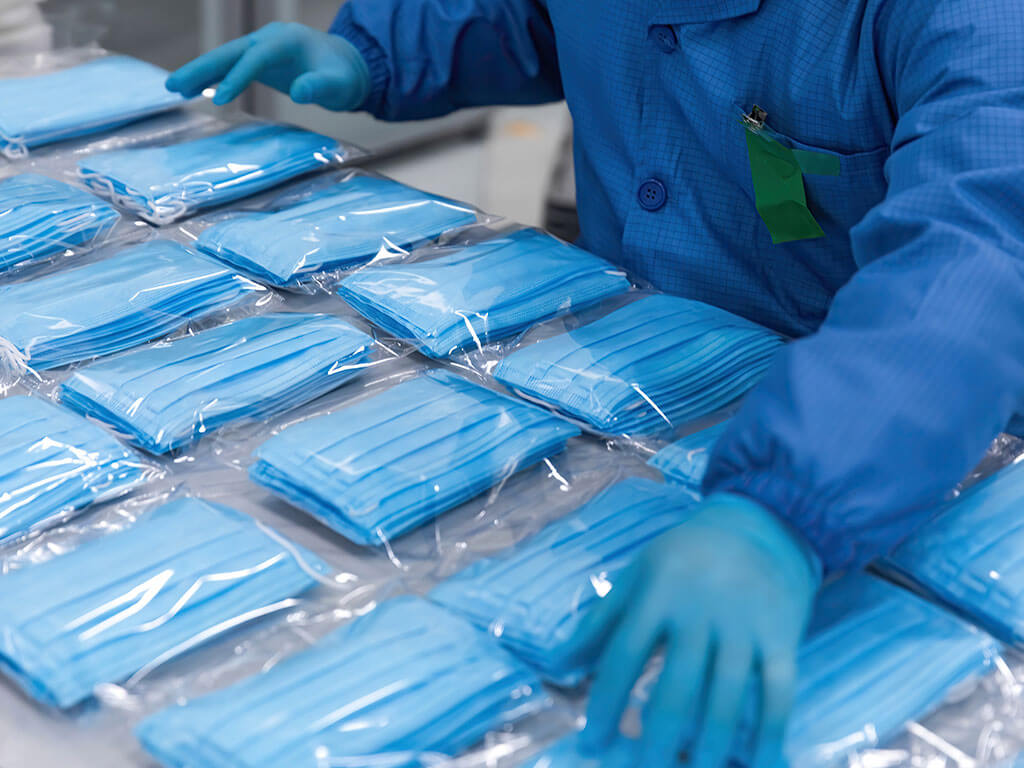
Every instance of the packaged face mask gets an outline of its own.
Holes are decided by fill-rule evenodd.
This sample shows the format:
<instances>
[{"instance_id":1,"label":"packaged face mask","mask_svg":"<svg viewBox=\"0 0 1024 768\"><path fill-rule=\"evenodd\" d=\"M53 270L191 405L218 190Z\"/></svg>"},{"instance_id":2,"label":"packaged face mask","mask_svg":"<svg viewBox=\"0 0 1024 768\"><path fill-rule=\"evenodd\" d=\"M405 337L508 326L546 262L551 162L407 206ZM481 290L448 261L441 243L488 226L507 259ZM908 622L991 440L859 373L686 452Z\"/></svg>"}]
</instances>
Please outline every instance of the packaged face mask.
<instances>
[{"instance_id":1,"label":"packaged face mask","mask_svg":"<svg viewBox=\"0 0 1024 768\"><path fill-rule=\"evenodd\" d=\"M731 426L728 420L691 434L665 447L649 460L649 464L662 472L667 481L683 485L696 490L701 488L712 450L720 437Z\"/></svg>"},{"instance_id":2,"label":"packaged face mask","mask_svg":"<svg viewBox=\"0 0 1024 768\"><path fill-rule=\"evenodd\" d=\"M167 146L125 149L90 155L78 163L79 174L91 189L155 224L167 224L198 210L240 199L341 160L344 151L335 140L301 129L279 125L252 123L218 134Z\"/></svg>"},{"instance_id":3,"label":"packaged face mask","mask_svg":"<svg viewBox=\"0 0 1024 768\"><path fill-rule=\"evenodd\" d=\"M365 317L397 338L413 340L429 357L443 358L463 349L478 347L514 335L543 320L580 309L630 289L626 276L602 259L537 231L525 230L424 261L369 266L341 281L337 292Z\"/></svg>"},{"instance_id":4,"label":"packaged face mask","mask_svg":"<svg viewBox=\"0 0 1024 768\"><path fill-rule=\"evenodd\" d=\"M120 219L120 215L109 205L87 192L38 174L24 173L0 181L0 273L16 266L53 257L68 249L94 242L103 238Z\"/></svg>"},{"instance_id":5,"label":"packaged face mask","mask_svg":"<svg viewBox=\"0 0 1024 768\"><path fill-rule=\"evenodd\" d=\"M859 574L836 581L819 595L814 623L801 651L794 706L785 739L784 751L790 768L824 768L848 764L852 752L883 745L898 734L906 723L921 718L938 707L955 686L988 670L999 651L995 642L936 606L879 579ZM585 756L573 735L527 765L531 768L621 768L643 765L639 744L624 737L601 757ZM749 766L749 755L736 745L731 763ZM746 723L752 722L757 700L752 690ZM742 734L737 743L748 743Z\"/></svg>"},{"instance_id":6,"label":"packaged face mask","mask_svg":"<svg viewBox=\"0 0 1024 768\"><path fill-rule=\"evenodd\" d=\"M498 380L526 398L541 401L605 434L654 434L712 414L744 394L761 379L783 340L767 329L707 304L669 295L652 295L628 304L585 326L519 349L500 362L493 373Z\"/></svg>"},{"instance_id":7,"label":"packaged face mask","mask_svg":"<svg viewBox=\"0 0 1024 768\"><path fill-rule=\"evenodd\" d=\"M1001 640L1019 646L1024 645L1024 514L1024 465L1015 463L983 481L943 507L936 516L905 540L882 564L886 571L913 584L990 631Z\"/></svg>"},{"instance_id":8,"label":"packaged face mask","mask_svg":"<svg viewBox=\"0 0 1024 768\"><path fill-rule=\"evenodd\" d=\"M190 498L170 503L150 513L129 528L88 542L68 554L0 576L0 669L40 702L66 709L87 700L100 684L124 682L234 627L294 604L294 598L309 589L328 571L325 565L313 556L247 516L226 507Z\"/></svg>"},{"instance_id":9,"label":"packaged face mask","mask_svg":"<svg viewBox=\"0 0 1024 768\"><path fill-rule=\"evenodd\" d=\"M205 230L196 243L199 249L222 260L260 282L279 287L293 286L321 273L353 267L371 261L382 249L405 249L416 243L435 238L448 230L476 222L476 213L463 205L410 188L392 180L366 176L356 176L319 192L307 201L272 213L254 213L234 216Z\"/></svg>"},{"instance_id":10,"label":"packaged face mask","mask_svg":"<svg viewBox=\"0 0 1024 768\"><path fill-rule=\"evenodd\" d=\"M365 545L379 545L408 532L481 493L515 473L561 451L578 430L542 410L474 384L444 371L433 371L331 414L295 424L260 446L249 476L353 541Z\"/></svg>"},{"instance_id":11,"label":"packaged face mask","mask_svg":"<svg viewBox=\"0 0 1024 768\"><path fill-rule=\"evenodd\" d=\"M156 240L121 251L109 258L28 281L0 286L0 331L8 353L35 370L46 370L123 350L165 335L190 321L227 309L263 290L222 265L168 240Z\"/></svg>"},{"instance_id":12,"label":"packaged face mask","mask_svg":"<svg viewBox=\"0 0 1024 768\"><path fill-rule=\"evenodd\" d=\"M165 453L194 441L225 424L268 417L310 401L352 379L366 367L374 348L373 339L343 321L327 315L279 313L247 318L171 342L166 342L92 364L78 371L61 387L61 399L68 407L106 423L131 442L154 453Z\"/></svg>"},{"instance_id":13,"label":"packaged face mask","mask_svg":"<svg viewBox=\"0 0 1024 768\"><path fill-rule=\"evenodd\" d=\"M185 99L163 87L169 73L161 68L128 56L109 56L53 73L0 80L0 147L10 158L24 154L26 149L111 128L179 106Z\"/></svg>"},{"instance_id":14,"label":"packaged face mask","mask_svg":"<svg viewBox=\"0 0 1024 768\"><path fill-rule=\"evenodd\" d=\"M507 648L540 672L545 679L560 685L576 685L587 673L569 653L569 643L587 610L613 590L616 578L643 546L662 533L687 521L695 498L680 489L644 479L628 479L613 486L569 516L554 523L514 549L492 558L479 561L433 590L431 598L494 634Z\"/></svg>"},{"instance_id":15,"label":"packaged face mask","mask_svg":"<svg viewBox=\"0 0 1024 768\"><path fill-rule=\"evenodd\" d=\"M67 519L75 512L95 503L122 495L146 481L155 472L135 452L125 447L99 427L71 413L35 397L14 396L0 399L0 542L8 541Z\"/></svg>"},{"instance_id":16,"label":"packaged face mask","mask_svg":"<svg viewBox=\"0 0 1024 768\"><path fill-rule=\"evenodd\" d=\"M267 672L216 693L150 717L136 731L144 747L167 768L307 768L334 765L357 768L412 768L439 763L471 746L489 731L541 710L547 701L535 676L491 639L464 621L421 599L406 596L387 602Z\"/></svg>"}]
</instances>

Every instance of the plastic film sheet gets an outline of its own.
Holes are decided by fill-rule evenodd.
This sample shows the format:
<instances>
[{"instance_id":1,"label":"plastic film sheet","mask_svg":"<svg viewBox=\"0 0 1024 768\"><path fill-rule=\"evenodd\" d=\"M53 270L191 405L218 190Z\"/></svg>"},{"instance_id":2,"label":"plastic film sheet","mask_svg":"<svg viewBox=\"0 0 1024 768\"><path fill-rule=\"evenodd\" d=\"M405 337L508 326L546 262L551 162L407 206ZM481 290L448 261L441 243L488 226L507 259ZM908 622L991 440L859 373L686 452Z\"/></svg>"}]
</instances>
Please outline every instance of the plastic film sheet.
<instances>
[{"instance_id":1,"label":"plastic film sheet","mask_svg":"<svg viewBox=\"0 0 1024 768\"><path fill-rule=\"evenodd\" d=\"M726 420L692 433L662 448L648 461L651 466L661 471L667 481L685 486L696 491L700 490L713 448L721 436L730 427L730 422Z\"/></svg>"}]
</instances>

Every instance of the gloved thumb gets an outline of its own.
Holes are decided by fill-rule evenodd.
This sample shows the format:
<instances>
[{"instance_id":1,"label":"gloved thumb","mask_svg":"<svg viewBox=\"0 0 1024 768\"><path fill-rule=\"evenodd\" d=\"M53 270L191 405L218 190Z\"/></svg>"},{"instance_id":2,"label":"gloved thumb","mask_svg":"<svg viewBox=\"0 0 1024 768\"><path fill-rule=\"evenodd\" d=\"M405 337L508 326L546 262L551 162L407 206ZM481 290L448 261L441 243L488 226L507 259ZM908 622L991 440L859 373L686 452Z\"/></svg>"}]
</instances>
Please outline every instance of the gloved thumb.
<instances>
[{"instance_id":1,"label":"gloved thumb","mask_svg":"<svg viewBox=\"0 0 1024 768\"><path fill-rule=\"evenodd\" d=\"M358 109L368 97L368 87L363 74L353 69L347 72L327 72L319 71L303 74L294 81L290 89L290 96L297 104L315 104L334 111L345 111Z\"/></svg>"}]
</instances>

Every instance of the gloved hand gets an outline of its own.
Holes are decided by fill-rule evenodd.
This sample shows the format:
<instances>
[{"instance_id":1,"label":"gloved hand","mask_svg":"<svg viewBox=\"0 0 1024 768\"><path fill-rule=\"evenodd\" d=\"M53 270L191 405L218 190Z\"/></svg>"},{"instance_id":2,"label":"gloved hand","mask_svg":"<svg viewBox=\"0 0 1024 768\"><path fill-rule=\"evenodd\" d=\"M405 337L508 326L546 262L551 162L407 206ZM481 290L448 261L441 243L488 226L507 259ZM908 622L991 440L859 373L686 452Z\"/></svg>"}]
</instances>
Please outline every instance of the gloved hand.
<instances>
[{"instance_id":1,"label":"gloved hand","mask_svg":"<svg viewBox=\"0 0 1024 768\"><path fill-rule=\"evenodd\" d=\"M601 753L615 737L632 689L654 650L664 647L665 665L643 718L644 768L664 768L675 765L681 750L688 750L695 768L719 768L726 763L751 685L764 696L755 734L757 768L784 766L781 747L795 683L796 656L821 579L819 561L797 534L760 505L744 497L722 493L708 498L688 522L658 537L618 579L611 592L583 622L576 638L576 652L585 660L604 648L592 685L587 726L581 737L584 750Z\"/></svg>"},{"instance_id":2,"label":"gloved hand","mask_svg":"<svg viewBox=\"0 0 1024 768\"><path fill-rule=\"evenodd\" d=\"M195 96L214 83L221 82L213 100L218 105L227 104L238 96L255 80L290 95L297 104L314 103L331 110L351 110L359 108L369 95L371 84L369 69L361 53L346 39L299 24L275 22L203 55L178 70L169 77L166 87L187 97Z\"/></svg>"}]
</instances>

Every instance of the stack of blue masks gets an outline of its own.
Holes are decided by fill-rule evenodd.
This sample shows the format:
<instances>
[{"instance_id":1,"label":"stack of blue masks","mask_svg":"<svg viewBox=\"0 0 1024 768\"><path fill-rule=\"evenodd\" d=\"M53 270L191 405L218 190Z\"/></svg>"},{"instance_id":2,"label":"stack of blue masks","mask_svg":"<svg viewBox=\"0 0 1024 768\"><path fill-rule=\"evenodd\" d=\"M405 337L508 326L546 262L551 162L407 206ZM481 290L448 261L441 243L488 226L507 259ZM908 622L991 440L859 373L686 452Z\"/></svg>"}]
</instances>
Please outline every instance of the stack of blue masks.
<instances>
[{"instance_id":1,"label":"stack of blue masks","mask_svg":"<svg viewBox=\"0 0 1024 768\"><path fill-rule=\"evenodd\" d=\"M692 496L674 487L644 479L631 479L616 484L566 518L552 524L511 552L478 562L433 590L431 598L495 634L502 644L557 685L573 685L581 681L587 672L567 649L584 614L613 588L614 581L643 545L689 518L694 501Z\"/></svg>"},{"instance_id":2,"label":"stack of blue masks","mask_svg":"<svg viewBox=\"0 0 1024 768\"><path fill-rule=\"evenodd\" d=\"M124 494L147 479L150 469L135 452L125 447L99 427L47 402L31 397L18 396L0 399L0 543L64 520L74 512L95 503Z\"/></svg>"},{"instance_id":3,"label":"stack of blue masks","mask_svg":"<svg viewBox=\"0 0 1024 768\"><path fill-rule=\"evenodd\" d=\"M220 264L170 241L157 240L122 251L107 259L24 282L0 286L0 339L19 362L38 371L124 350L159 337L191 321L228 308L263 289Z\"/></svg>"},{"instance_id":4,"label":"stack of blue masks","mask_svg":"<svg viewBox=\"0 0 1024 768\"><path fill-rule=\"evenodd\" d=\"M90 541L65 555L0 576L0 669L40 702L65 709L87 700L99 684L124 682L239 624L294 605L294 598L315 585L329 570L318 559L247 516L226 507L190 498L164 505L125 530Z\"/></svg>"},{"instance_id":5,"label":"stack of blue masks","mask_svg":"<svg viewBox=\"0 0 1024 768\"><path fill-rule=\"evenodd\" d=\"M666 480L697 490L701 488L712 450L720 437L731 426L728 420L691 434L665 447L651 458L648 463L663 473Z\"/></svg>"},{"instance_id":6,"label":"stack of blue masks","mask_svg":"<svg viewBox=\"0 0 1024 768\"><path fill-rule=\"evenodd\" d=\"M820 594L815 620L800 655L796 697L783 748L790 768L822 768L847 762L842 757L859 749L877 747L897 735L905 724L934 711L956 685L988 669L999 650L992 638L967 626L943 610L881 580L859 574L833 583ZM580 751L576 737L570 737L530 764L530 768L622 768L643 765L639 745L624 738L602 757L587 757ZM750 741L742 732L734 749L734 764L749 764L749 757L741 745ZM758 700L751 692L746 723L750 723Z\"/></svg>"},{"instance_id":7,"label":"stack of blue masks","mask_svg":"<svg viewBox=\"0 0 1024 768\"><path fill-rule=\"evenodd\" d=\"M256 450L257 461L250 470L250 476L356 543L376 546L400 536L490 488L506 477L562 450L567 440L579 433L577 429L542 410L471 383L452 374L436 370L337 412L291 426Z\"/></svg>"},{"instance_id":8,"label":"stack of blue masks","mask_svg":"<svg viewBox=\"0 0 1024 768\"><path fill-rule=\"evenodd\" d=\"M516 334L543 320L588 306L629 289L630 285L624 275L602 259L537 231L525 230L424 261L367 267L339 283L338 293L367 318L397 338L413 340L427 355L441 359L462 349L475 348Z\"/></svg>"},{"instance_id":9,"label":"stack of blue masks","mask_svg":"<svg viewBox=\"0 0 1024 768\"><path fill-rule=\"evenodd\" d=\"M28 77L0 80L0 149L11 156L21 154L28 148L96 132L179 106L184 100L180 95L169 92L164 86L168 73L161 68L127 56L111 56L53 73Z\"/></svg>"},{"instance_id":10,"label":"stack of blue masks","mask_svg":"<svg viewBox=\"0 0 1024 768\"><path fill-rule=\"evenodd\" d=\"M341 320L325 315L282 313L247 318L168 343L161 344L87 366L74 374L62 387L61 398L67 406L110 425L136 445L155 453L165 453L187 444L228 423L271 416L310 401L348 381L362 371L372 354L373 339Z\"/></svg>"},{"instance_id":11,"label":"stack of blue masks","mask_svg":"<svg viewBox=\"0 0 1024 768\"><path fill-rule=\"evenodd\" d=\"M938 515L904 542L883 562L886 569L962 613L1006 642L1024 646L1024 514L1024 463L1011 466L988 478L945 506Z\"/></svg>"},{"instance_id":12,"label":"stack of blue masks","mask_svg":"<svg viewBox=\"0 0 1024 768\"><path fill-rule=\"evenodd\" d=\"M93 242L108 234L121 216L110 206L89 193L41 175L25 173L0 181L0 273L16 266L55 256L70 248Z\"/></svg>"},{"instance_id":13,"label":"stack of blue masks","mask_svg":"<svg viewBox=\"0 0 1024 768\"><path fill-rule=\"evenodd\" d=\"M473 210L453 202L410 188L391 180L365 176L357 176L317 193L308 201L271 213L256 213L232 217L204 231L198 240L197 247L262 282L277 287L293 286L317 274L352 267L370 261L383 249L404 249L416 243L434 238L448 230L469 224L477 220Z\"/></svg>"},{"instance_id":14,"label":"stack of blue masks","mask_svg":"<svg viewBox=\"0 0 1024 768\"><path fill-rule=\"evenodd\" d=\"M637 300L590 324L520 349L501 361L493 375L505 385L531 399L542 401L604 433L649 434L667 430L713 413L748 391L764 374L783 339L766 329L708 304L668 295L654 295Z\"/></svg>"},{"instance_id":15,"label":"stack of blue masks","mask_svg":"<svg viewBox=\"0 0 1024 768\"><path fill-rule=\"evenodd\" d=\"M223 133L169 146L128 149L90 155L78 163L79 173L90 188L156 224L167 224L198 210L246 197L322 167L339 159L342 151L336 140L297 128L256 123L242 126Z\"/></svg>"},{"instance_id":16,"label":"stack of blue masks","mask_svg":"<svg viewBox=\"0 0 1024 768\"><path fill-rule=\"evenodd\" d=\"M440 608L418 598L406 597L389 601L264 674L145 720L136 731L145 748L168 768L317 768L328 764L350 768L417 768L455 755L473 745L489 731L538 711L547 703L536 678L489 637Z\"/></svg>"}]
</instances>

